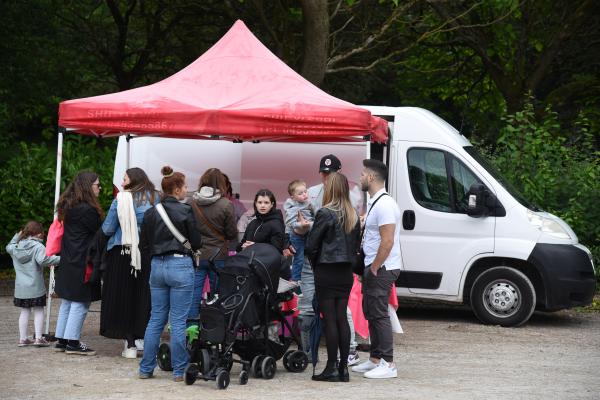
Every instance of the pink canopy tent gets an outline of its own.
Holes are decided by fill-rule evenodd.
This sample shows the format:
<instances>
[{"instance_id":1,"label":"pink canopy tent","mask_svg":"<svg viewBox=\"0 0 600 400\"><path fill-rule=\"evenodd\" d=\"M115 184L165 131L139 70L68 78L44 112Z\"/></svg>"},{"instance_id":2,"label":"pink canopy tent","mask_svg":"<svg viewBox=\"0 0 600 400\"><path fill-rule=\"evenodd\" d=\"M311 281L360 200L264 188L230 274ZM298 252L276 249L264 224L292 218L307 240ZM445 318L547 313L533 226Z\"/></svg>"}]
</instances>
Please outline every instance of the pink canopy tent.
<instances>
[{"instance_id":1,"label":"pink canopy tent","mask_svg":"<svg viewBox=\"0 0 600 400\"><path fill-rule=\"evenodd\" d=\"M59 123L55 196L55 205L60 193L63 132L67 131L100 137L112 137L121 135L244 141L332 142L369 140L384 143L387 139L387 121L371 115L369 111L329 95L307 81L269 51L239 19L218 42L194 62L179 72L155 84L116 93L61 102L59 106ZM52 268L48 304L50 309L53 277ZM46 333L48 333L50 312L46 316Z\"/></svg>"},{"instance_id":2,"label":"pink canopy tent","mask_svg":"<svg viewBox=\"0 0 600 400\"><path fill-rule=\"evenodd\" d=\"M268 50L239 19L218 42L194 62L179 72L155 84L111 94L61 102L59 110L59 126L81 134L107 137L128 134L186 138L215 138L239 141L336 141L363 140L367 135L372 141L385 142L387 135L387 125L384 120L371 116L369 111L329 95L303 78Z\"/></svg>"}]
</instances>

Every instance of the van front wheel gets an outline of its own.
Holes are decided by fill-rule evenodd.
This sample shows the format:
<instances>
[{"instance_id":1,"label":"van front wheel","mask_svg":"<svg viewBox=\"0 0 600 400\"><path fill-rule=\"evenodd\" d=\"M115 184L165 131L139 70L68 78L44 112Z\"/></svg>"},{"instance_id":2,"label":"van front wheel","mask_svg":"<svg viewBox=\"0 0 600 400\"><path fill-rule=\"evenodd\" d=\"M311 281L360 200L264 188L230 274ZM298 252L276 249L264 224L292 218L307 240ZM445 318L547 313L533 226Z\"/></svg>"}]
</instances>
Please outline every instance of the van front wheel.
<instances>
[{"instance_id":1,"label":"van front wheel","mask_svg":"<svg viewBox=\"0 0 600 400\"><path fill-rule=\"evenodd\" d=\"M521 272L511 267L500 266L489 269L481 273L475 280L471 289L470 298L471 306L478 319L484 323L505 326L518 326L526 322L534 311L536 303L536 296L534 287L529 278Z\"/></svg>"}]
</instances>

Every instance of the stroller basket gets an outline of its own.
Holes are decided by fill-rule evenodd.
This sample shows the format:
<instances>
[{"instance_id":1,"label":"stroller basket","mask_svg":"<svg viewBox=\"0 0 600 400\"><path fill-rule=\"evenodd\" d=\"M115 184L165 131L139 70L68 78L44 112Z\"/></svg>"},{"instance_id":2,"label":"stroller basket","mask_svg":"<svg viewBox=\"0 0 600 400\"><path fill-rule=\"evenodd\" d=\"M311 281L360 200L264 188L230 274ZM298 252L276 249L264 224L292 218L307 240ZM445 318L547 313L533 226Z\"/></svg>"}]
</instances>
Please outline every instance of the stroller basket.
<instances>
[{"instance_id":1,"label":"stroller basket","mask_svg":"<svg viewBox=\"0 0 600 400\"><path fill-rule=\"evenodd\" d=\"M222 343L225 341L226 324L224 310L219 306L205 306L202 310L200 321L200 340L204 342L215 344Z\"/></svg>"}]
</instances>

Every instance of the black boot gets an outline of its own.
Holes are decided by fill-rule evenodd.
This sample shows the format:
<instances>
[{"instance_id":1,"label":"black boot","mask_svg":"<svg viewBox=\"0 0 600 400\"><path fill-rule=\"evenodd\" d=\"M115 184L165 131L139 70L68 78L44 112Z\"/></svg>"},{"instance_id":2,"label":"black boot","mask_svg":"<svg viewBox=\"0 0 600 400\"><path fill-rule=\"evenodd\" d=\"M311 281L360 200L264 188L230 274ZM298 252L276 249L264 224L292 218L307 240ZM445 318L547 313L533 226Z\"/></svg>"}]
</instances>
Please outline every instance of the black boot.
<instances>
[{"instance_id":1,"label":"black boot","mask_svg":"<svg viewBox=\"0 0 600 400\"><path fill-rule=\"evenodd\" d=\"M342 382L349 382L349 374L347 362L340 362L338 369L339 381Z\"/></svg>"},{"instance_id":2,"label":"black boot","mask_svg":"<svg viewBox=\"0 0 600 400\"><path fill-rule=\"evenodd\" d=\"M317 381L335 382L339 382L340 379L338 371L336 367L336 361L327 361L327 364L324 370L320 374L312 376L312 380Z\"/></svg>"}]
</instances>

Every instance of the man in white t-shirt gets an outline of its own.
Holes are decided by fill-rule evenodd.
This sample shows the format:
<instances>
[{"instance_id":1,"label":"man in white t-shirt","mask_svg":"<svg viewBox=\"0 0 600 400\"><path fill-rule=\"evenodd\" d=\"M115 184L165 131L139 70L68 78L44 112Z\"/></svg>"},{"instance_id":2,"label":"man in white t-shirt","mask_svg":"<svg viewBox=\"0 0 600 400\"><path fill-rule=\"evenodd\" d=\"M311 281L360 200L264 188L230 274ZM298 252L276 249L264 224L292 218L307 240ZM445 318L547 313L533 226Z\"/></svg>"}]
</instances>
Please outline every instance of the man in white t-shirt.
<instances>
[{"instance_id":1,"label":"man in white t-shirt","mask_svg":"<svg viewBox=\"0 0 600 400\"><path fill-rule=\"evenodd\" d=\"M363 275L363 309L365 316L369 323L369 332L371 340L370 359L352 368L353 372L362 372L366 378L373 378L377 379L397 377L397 370L393 360L393 333L388 311L388 302L392 285L399 276L402 265L399 240L400 224L400 211L395 201L385 190L385 181L387 177L387 167L382 161L368 159L363 161L363 168L360 178L361 189L369 193L370 198L367 204L367 215L364 222L365 226L362 247L365 257L365 271Z\"/></svg>"}]
</instances>

